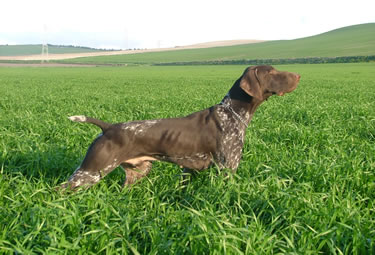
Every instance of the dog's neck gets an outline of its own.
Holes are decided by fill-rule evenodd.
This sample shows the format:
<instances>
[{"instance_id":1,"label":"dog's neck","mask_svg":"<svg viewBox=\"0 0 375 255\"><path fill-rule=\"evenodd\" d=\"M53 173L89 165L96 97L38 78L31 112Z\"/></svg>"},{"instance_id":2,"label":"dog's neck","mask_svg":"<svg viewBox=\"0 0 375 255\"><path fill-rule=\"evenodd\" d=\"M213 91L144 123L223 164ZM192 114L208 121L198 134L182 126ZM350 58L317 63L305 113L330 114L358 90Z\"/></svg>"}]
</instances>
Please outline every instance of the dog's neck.
<instances>
[{"instance_id":1,"label":"dog's neck","mask_svg":"<svg viewBox=\"0 0 375 255\"><path fill-rule=\"evenodd\" d=\"M239 87L240 79L241 79L242 78L238 79L230 90L222 100L220 104L226 108L233 113L234 117L237 119L247 127L253 116L257 108L263 101L257 99L249 95Z\"/></svg>"}]
</instances>

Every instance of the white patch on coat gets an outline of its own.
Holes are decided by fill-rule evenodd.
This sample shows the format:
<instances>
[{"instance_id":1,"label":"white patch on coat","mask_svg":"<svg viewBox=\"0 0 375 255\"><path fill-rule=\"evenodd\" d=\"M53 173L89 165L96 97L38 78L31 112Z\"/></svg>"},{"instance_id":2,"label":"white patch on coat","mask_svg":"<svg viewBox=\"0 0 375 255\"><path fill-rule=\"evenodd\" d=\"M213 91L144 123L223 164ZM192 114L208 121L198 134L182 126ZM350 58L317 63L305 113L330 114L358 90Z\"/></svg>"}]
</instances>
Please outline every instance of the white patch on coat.
<instances>
[{"instance_id":1,"label":"white patch on coat","mask_svg":"<svg viewBox=\"0 0 375 255\"><path fill-rule=\"evenodd\" d=\"M133 131L135 135L140 135L144 134L147 130L159 122L161 121L159 120L146 120L144 121L140 121L123 123L122 125L122 129L125 130L129 131Z\"/></svg>"},{"instance_id":2,"label":"white patch on coat","mask_svg":"<svg viewBox=\"0 0 375 255\"><path fill-rule=\"evenodd\" d=\"M71 186L76 187L87 184L93 184L98 182L101 178L100 174L93 174L84 170L80 165L70 177L68 181L74 185Z\"/></svg>"},{"instance_id":3,"label":"white patch on coat","mask_svg":"<svg viewBox=\"0 0 375 255\"><path fill-rule=\"evenodd\" d=\"M117 161L118 161L116 157L113 161L113 162L103 169L104 175L101 177L103 177L107 174L118 165Z\"/></svg>"},{"instance_id":4,"label":"white patch on coat","mask_svg":"<svg viewBox=\"0 0 375 255\"><path fill-rule=\"evenodd\" d=\"M77 115L79 116L72 116L68 117L71 121L78 122L85 122L87 120L86 116L82 115Z\"/></svg>"}]
</instances>

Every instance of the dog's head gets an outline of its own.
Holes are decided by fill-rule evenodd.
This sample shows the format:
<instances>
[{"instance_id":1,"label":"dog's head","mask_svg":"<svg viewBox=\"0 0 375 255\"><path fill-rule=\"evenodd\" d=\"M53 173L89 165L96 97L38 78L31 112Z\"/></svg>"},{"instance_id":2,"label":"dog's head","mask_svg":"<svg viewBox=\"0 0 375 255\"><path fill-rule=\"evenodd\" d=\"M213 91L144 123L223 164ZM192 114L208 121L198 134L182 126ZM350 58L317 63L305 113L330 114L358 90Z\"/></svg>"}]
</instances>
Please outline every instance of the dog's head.
<instances>
[{"instance_id":1,"label":"dog's head","mask_svg":"<svg viewBox=\"0 0 375 255\"><path fill-rule=\"evenodd\" d=\"M248 67L244 72L240 80L240 87L249 95L261 101L265 100L272 95L276 94L280 96L293 91L297 86L301 76L299 74L277 70L271 66L261 65L263 66L258 66Z\"/></svg>"}]
</instances>

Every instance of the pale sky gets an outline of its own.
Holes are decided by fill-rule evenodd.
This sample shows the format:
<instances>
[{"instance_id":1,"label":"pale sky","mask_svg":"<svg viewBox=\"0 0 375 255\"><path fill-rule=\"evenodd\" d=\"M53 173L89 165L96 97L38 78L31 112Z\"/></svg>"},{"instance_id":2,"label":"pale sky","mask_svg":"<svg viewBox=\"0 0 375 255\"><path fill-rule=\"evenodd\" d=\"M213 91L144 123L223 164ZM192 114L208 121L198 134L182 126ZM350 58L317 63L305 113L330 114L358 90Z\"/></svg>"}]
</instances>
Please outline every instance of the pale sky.
<instances>
[{"instance_id":1,"label":"pale sky","mask_svg":"<svg viewBox=\"0 0 375 255\"><path fill-rule=\"evenodd\" d=\"M205 42L223 40L250 39L271 40L299 38L317 34L338 28L351 25L375 22L375 0L358 0L354 1L340 0L313 0L309 1L285 0L145 0L59 0L0 0L0 44L39 44L45 42L52 44L90 46L88 47L121 49L130 48L147 48L170 47Z\"/></svg>"}]
</instances>

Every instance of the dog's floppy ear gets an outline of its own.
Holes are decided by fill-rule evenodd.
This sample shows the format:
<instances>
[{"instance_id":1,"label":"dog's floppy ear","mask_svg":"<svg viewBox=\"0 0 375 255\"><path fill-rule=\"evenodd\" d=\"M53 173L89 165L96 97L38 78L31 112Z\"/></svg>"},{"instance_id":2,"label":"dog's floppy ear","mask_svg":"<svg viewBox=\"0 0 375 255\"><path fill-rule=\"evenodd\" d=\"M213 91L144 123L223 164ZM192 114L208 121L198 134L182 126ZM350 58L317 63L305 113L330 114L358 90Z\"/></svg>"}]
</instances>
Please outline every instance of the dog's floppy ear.
<instances>
[{"instance_id":1,"label":"dog's floppy ear","mask_svg":"<svg viewBox=\"0 0 375 255\"><path fill-rule=\"evenodd\" d=\"M257 68L248 68L244 73L240 82L240 86L247 94L260 100L263 100L263 93L261 90L258 77L257 74Z\"/></svg>"}]
</instances>

